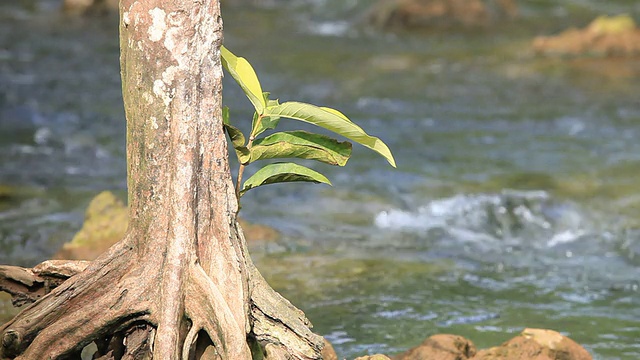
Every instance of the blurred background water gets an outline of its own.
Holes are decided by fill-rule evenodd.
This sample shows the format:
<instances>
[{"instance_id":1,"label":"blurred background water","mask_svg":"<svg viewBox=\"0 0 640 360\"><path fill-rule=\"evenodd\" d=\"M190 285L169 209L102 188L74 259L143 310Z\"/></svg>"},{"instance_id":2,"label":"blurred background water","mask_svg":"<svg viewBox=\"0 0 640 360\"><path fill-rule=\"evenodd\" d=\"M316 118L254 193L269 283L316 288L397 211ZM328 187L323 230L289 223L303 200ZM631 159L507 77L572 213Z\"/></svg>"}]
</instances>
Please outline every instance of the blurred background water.
<instances>
[{"instance_id":1,"label":"blurred background water","mask_svg":"<svg viewBox=\"0 0 640 360\"><path fill-rule=\"evenodd\" d=\"M243 217L273 227L283 234L280 240L255 248L252 255L270 283L307 313L317 332L329 338L341 357L402 351L434 333L456 333L470 338L480 347L496 345L531 326L559 330L585 346L598 359L640 359L640 141L640 72L638 60L537 58L529 49L533 36L585 25L599 13L628 13L638 18L640 7L635 1L521 2L521 19L480 31L379 31L362 25L362 15L374 1L294 0L223 6L225 45L254 64L265 88L282 100L299 100L338 108L390 146L398 162L397 171L371 152L358 147L346 169L310 164L330 177L335 187L307 185L276 185L254 190L243 197ZM126 193L125 124L121 103L116 16L67 17L59 12L59 0L24 0L0 2L0 263L31 266L49 257L80 228L88 201L103 189L115 190L123 199ZM247 129L251 107L234 83L225 80L225 100L236 123ZM9 317L10 309L0 302L0 318ZM282 122L285 127L300 128L299 124Z\"/></svg>"}]
</instances>

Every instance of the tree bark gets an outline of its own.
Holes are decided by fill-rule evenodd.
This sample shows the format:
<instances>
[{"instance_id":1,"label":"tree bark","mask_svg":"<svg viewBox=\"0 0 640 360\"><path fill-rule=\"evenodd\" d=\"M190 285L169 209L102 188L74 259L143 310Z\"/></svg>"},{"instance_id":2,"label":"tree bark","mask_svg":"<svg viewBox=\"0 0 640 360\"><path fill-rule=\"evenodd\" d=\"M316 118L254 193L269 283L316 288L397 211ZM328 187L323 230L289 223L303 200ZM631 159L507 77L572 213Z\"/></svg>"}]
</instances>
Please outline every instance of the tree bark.
<instances>
[{"instance_id":1,"label":"tree bark","mask_svg":"<svg viewBox=\"0 0 640 360\"><path fill-rule=\"evenodd\" d=\"M99 347L94 359L247 359L256 358L277 359L319 359L323 340L309 330L311 325L302 313L268 286L251 261L242 231L236 220L237 203L229 168L227 146L222 124L221 109L222 72L219 49L222 41L222 22L218 0L122 0L120 6L120 39L123 94L127 125L127 143L129 210L129 227L123 239L91 264L57 264L69 278L2 327L1 358L34 359L63 359L75 357L88 344L95 342ZM48 291L51 286L32 286L47 283L38 272L31 269L9 269L0 267L0 284L23 284L12 288L12 295ZM37 299L35 295L21 299L28 302Z\"/></svg>"}]
</instances>

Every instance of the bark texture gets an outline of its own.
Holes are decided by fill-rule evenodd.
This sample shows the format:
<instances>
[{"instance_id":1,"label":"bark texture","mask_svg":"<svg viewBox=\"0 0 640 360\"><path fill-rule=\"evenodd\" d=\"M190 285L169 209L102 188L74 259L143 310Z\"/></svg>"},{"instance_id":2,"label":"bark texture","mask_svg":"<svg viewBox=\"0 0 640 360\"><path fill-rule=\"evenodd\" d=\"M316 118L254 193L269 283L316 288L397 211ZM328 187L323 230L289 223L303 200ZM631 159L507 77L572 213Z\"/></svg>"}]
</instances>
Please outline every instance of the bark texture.
<instances>
[{"instance_id":1,"label":"bark texture","mask_svg":"<svg viewBox=\"0 0 640 360\"><path fill-rule=\"evenodd\" d=\"M305 315L268 286L250 260L242 230L236 222L237 204L228 163L227 148L221 117L222 72L219 49L222 39L222 23L218 0L121 0L120 36L123 94L127 124L127 147L130 225L124 238L92 263L58 262L48 275L60 281L53 283L37 269L0 268L0 289L7 290L21 302L38 300L1 328L2 343L0 358L35 359L63 359L77 356L86 345L94 342L99 350L93 357L101 359L249 359L253 357L271 359L319 359L323 340L309 330L310 324Z\"/></svg>"}]
</instances>

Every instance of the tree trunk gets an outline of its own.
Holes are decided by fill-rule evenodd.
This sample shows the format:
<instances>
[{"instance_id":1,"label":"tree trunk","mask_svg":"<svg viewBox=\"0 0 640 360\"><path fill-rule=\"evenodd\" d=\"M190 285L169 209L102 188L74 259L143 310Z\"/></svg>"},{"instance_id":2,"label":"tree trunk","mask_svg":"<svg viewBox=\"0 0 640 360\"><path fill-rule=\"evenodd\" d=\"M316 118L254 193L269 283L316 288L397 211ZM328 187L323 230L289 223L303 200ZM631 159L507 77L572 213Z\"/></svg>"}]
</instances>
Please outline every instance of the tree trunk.
<instances>
[{"instance_id":1,"label":"tree trunk","mask_svg":"<svg viewBox=\"0 0 640 360\"><path fill-rule=\"evenodd\" d=\"M309 331L310 325L304 314L270 288L255 268L249 256L243 234L236 220L237 204L228 163L227 148L221 117L222 72L219 49L222 39L222 23L218 0L121 0L120 39L123 94L127 124L128 183L130 224L125 237L81 272L71 277L0 328L2 336L1 358L36 359L75 358L88 343L95 342L98 347L95 359L248 359L252 357L272 359L319 359L323 339ZM32 284L48 284L34 267ZM86 264L71 268L82 270Z\"/></svg>"}]
</instances>

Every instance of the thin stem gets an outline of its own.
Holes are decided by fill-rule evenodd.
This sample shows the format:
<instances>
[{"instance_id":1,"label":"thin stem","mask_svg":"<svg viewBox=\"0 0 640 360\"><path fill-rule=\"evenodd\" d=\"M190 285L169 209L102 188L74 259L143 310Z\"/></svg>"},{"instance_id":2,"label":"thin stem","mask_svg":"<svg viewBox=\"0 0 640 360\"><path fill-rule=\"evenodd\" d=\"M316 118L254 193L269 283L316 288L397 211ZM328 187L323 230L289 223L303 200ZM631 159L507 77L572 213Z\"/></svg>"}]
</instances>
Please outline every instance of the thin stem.
<instances>
[{"instance_id":1,"label":"thin stem","mask_svg":"<svg viewBox=\"0 0 640 360\"><path fill-rule=\"evenodd\" d=\"M245 166L241 164L239 168L237 180L235 188L236 191L235 191L238 202L238 205L240 205L240 192L241 180L243 175L244 169Z\"/></svg>"},{"instance_id":2,"label":"thin stem","mask_svg":"<svg viewBox=\"0 0 640 360\"><path fill-rule=\"evenodd\" d=\"M246 165L241 163L239 167L237 179L235 188L236 192L236 196L238 203L238 212L241 208L240 203L240 194L242 182L243 173ZM246 148L250 150L255 139L254 131L257 129L263 118L263 115L259 115L254 127L249 138Z\"/></svg>"},{"instance_id":3,"label":"thin stem","mask_svg":"<svg viewBox=\"0 0 640 360\"><path fill-rule=\"evenodd\" d=\"M238 201L238 205L240 205L240 192L242 180L242 177L244 172L245 166L244 164L240 164L238 172L237 180L236 185L236 196ZM250 140L249 145L251 142Z\"/></svg>"}]
</instances>

